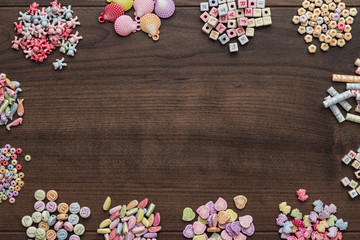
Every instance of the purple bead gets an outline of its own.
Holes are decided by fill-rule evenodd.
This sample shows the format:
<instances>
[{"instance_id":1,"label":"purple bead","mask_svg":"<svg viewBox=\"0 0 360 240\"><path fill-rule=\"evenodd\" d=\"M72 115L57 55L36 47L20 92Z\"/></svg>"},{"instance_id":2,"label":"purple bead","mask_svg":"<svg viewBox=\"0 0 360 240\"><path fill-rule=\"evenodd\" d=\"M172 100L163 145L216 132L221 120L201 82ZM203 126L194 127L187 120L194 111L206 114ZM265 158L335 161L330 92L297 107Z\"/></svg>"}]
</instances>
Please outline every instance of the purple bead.
<instances>
[{"instance_id":1,"label":"purple bead","mask_svg":"<svg viewBox=\"0 0 360 240\"><path fill-rule=\"evenodd\" d=\"M134 235L131 231L129 232L125 235L125 240L130 240L134 239L135 236Z\"/></svg>"},{"instance_id":2,"label":"purple bead","mask_svg":"<svg viewBox=\"0 0 360 240\"><path fill-rule=\"evenodd\" d=\"M317 220L319 216L318 215L316 212L312 211L311 213L310 211L309 218L310 222L315 223Z\"/></svg>"},{"instance_id":3,"label":"purple bead","mask_svg":"<svg viewBox=\"0 0 360 240\"><path fill-rule=\"evenodd\" d=\"M227 233L231 236L235 235L234 234L234 233L231 228L231 223L227 223L225 226L225 229Z\"/></svg>"},{"instance_id":4,"label":"purple bead","mask_svg":"<svg viewBox=\"0 0 360 240\"><path fill-rule=\"evenodd\" d=\"M325 211L320 212L319 216L320 220L325 220L330 217L330 213L328 211L324 210Z\"/></svg>"},{"instance_id":5,"label":"purple bead","mask_svg":"<svg viewBox=\"0 0 360 240\"><path fill-rule=\"evenodd\" d=\"M235 221L231 223L231 230L235 233L233 234L238 235L240 233L242 228L239 222L240 221Z\"/></svg>"},{"instance_id":6,"label":"purple bead","mask_svg":"<svg viewBox=\"0 0 360 240\"><path fill-rule=\"evenodd\" d=\"M207 223L209 227L214 227L212 223L212 219L214 215L215 214L212 214L208 217L207 222Z\"/></svg>"},{"instance_id":7,"label":"purple bead","mask_svg":"<svg viewBox=\"0 0 360 240\"><path fill-rule=\"evenodd\" d=\"M10 186L10 183L5 183L4 187L7 188L11 187Z\"/></svg>"},{"instance_id":8,"label":"purple bead","mask_svg":"<svg viewBox=\"0 0 360 240\"><path fill-rule=\"evenodd\" d=\"M207 202L206 204L204 204L210 208L210 214L215 214L216 212L215 208L214 207L214 203L211 201Z\"/></svg>"},{"instance_id":9,"label":"purple bead","mask_svg":"<svg viewBox=\"0 0 360 240\"><path fill-rule=\"evenodd\" d=\"M34 208L35 210L39 212L42 212L45 208L45 203L42 201L37 201L36 203L35 201Z\"/></svg>"},{"instance_id":10,"label":"purple bead","mask_svg":"<svg viewBox=\"0 0 360 240\"><path fill-rule=\"evenodd\" d=\"M286 215L282 213L281 212L278 216L277 220L276 218L276 223L277 225L282 227L284 224L288 219Z\"/></svg>"},{"instance_id":11,"label":"purple bead","mask_svg":"<svg viewBox=\"0 0 360 240\"><path fill-rule=\"evenodd\" d=\"M14 197L16 197L20 194L19 193L18 191L14 191L13 194Z\"/></svg>"},{"instance_id":12,"label":"purple bead","mask_svg":"<svg viewBox=\"0 0 360 240\"><path fill-rule=\"evenodd\" d=\"M246 229L244 228L243 227L241 231L243 231L241 232L248 236L252 236L253 235L255 231L255 227L253 223L251 223L250 227Z\"/></svg>"},{"instance_id":13,"label":"purple bead","mask_svg":"<svg viewBox=\"0 0 360 240\"><path fill-rule=\"evenodd\" d=\"M13 180L13 176L9 176L8 179L9 181Z\"/></svg>"},{"instance_id":14,"label":"purple bead","mask_svg":"<svg viewBox=\"0 0 360 240\"><path fill-rule=\"evenodd\" d=\"M12 181L11 182L11 186L14 186L14 188L17 184L15 180L14 180Z\"/></svg>"},{"instance_id":15,"label":"purple bead","mask_svg":"<svg viewBox=\"0 0 360 240\"><path fill-rule=\"evenodd\" d=\"M301 15L303 16L300 16L300 21L301 23L305 23L308 19L305 15Z\"/></svg>"},{"instance_id":16,"label":"purple bead","mask_svg":"<svg viewBox=\"0 0 360 240\"><path fill-rule=\"evenodd\" d=\"M314 28L310 26L309 25L306 29L306 33L308 34L312 34L314 32Z\"/></svg>"},{"instance_id":17,"label":"purple bead","mask_svg":"<svg viewBox=\"0 0 360 240\"><path fill-rule=\"evenodd\" d=\"M183 231L183 233L184 237L192 239L190 238L193 238L195 235L195 233L194 233L192 224L188 224Z\"/></svg>"},{"instance_id":18,"label":"purple bead","mask_svg":"<svg viewBox=\"0 0 360 240\"><path fill-rule=\"evenodd\" d=\"M324 210L330 213L331 214L335 214L337 211L337 207L333 204L328 205L330 206L326 205L325 204Z\"/></svg>"},{"instance_id":19,"label":"purple bead","mask_svg":"<svg viewBox=\"0 0 360 240\"><path fill-rule=\"evenodd\" d=\"M6 144L5 147L7 150L10 150L11 146L10 144Z\"/></svg>"},{"instance_id":20,"label":"purple bead","mask_svg":"<svg viewBox=\"0 0 360 240\"><path fill-rule=\"evenodd\" d=\"M57 209L57 203L55 202L48 202L46 205L46 210L51 213L55 212Z\"/></svg>"},{"instance_id":21,"label":"purple bead","mask_svg":"<svg viewBox=\"0 0 360 240\"><path fill-rule=\"evenodd\" d=\"M148 238L156 238L157 237L157 233L147 233L143 235L143 237ZM125 239L127 240L126 237Z\"/></svg>"},{"instance_id":22,"label":"purple bead","mask_svg":"<svg viewBox=\"0 0 360 240\"><path fill-rule=\"evenodd\" d=\"M12 198L13 197L13 193L11 192L9 192L7 196L9 197L7 198Z\"/></svg>"},{"instance_id":23,"label":"purple bead","mask_svg":"<svg viewBox=\"0 0 360 240\"><path fill-rule=\"evenodd\" d=\"M5 160L5 156L4 155L0 155L0 159L1 161Z\"/></svg>"},{"instance_id":24,"label":"purple bead","mask_svg":"<svg viewBox=\"0 0 360 240\"><path fill-rule=\"evenodd\" d=\"M5 111L1 113L1 121L5 123L7 121L7 117Z\"/></svg>"},{"instance_id":25,"label":"purple bead","mask_svg":"<svg viewBox=\"0 0 360 240\"><path fill-rule=\"evenodd\" d=\"M330 238L335 238L337 234L338 230L338 228L336 227L330 227L328 230L328 235L326 235Z\"/></svg>"},{"instance_id":26,"label":"purple bead","mask_svg":"<svg viewBox=\"0 0 360 240\"><path fill-rule=\"evenodd\" d=\"M335 13L341 14L342 12L343 11L339 8L336 8L335 11Z\"/></svg>"},{"instance_id":27,"label":"purple bead","mask_svg":"<svg viewBox=\"0 0 360 240\"><path fill-rule=\"evenodd\" d=\"M334 13L332 16L332 20L337 21L341 18L340 17L338 13Z\"/></svg>"},{"instance_id":28,"label":"purple bead","mask_svg":"<svg viewBox=\"0 0 360 240\"><path fill-rule=\"evenodd\" d=\"M328 28L326 24L323 24L322 27L322 32L325 33L327 32Z\"/></svg>"}]
</instances>

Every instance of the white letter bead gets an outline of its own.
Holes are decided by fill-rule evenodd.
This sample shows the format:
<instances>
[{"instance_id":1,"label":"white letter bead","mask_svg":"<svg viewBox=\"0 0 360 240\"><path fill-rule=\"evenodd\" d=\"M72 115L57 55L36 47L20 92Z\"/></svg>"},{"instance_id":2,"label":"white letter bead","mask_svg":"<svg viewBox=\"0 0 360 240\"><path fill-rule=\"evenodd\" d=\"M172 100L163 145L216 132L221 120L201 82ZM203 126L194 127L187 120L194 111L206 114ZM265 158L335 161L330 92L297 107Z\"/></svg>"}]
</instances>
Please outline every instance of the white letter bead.
<instances>
[{"instance_id":1,"label":"white letter bead","mask_svg":"<svg viewBox=\"0 0 360 240\"><path fill-rule=\"evenodd\" d=\"M249 37L254 37L254 33L255 29L253 28L247 27L246 30L246 36Z\"/></svg>"},{"instance_id":2,"label":"white letter bead","mask_svg":"<svg viewBox=\"0 0 360 240\"><path fill-rule=\"evenodd\" d=\"M218 40L219 34L220 33L214 30L212 30L209 36L209 38L215 41Z\"/></svg>"},{"instance_id":3,"label":"white letter bead","mask_svg":"<svg viewBox=\"0 0 360 240\"><path fill-rule=\"evenodd\" d=\"M262 15L263 17L267 16L271 16L271 12L270 8L266 8L262 9Z\"/></svg>"},{"instance_id":4,"label":"white letter bead","mask_svg":"<svg viewBox=\"0 0 360 240\"><path fill-rule=\"evenodd\" d=\"M341 182L345 187L349 185L350 183L350 181L348 177L343 177L345 178L341 179Z\"/></svg>"},{"instance_id":5,"label":"white letter bead","mask_svg":"<svg viewBox=\"0 0 360 240\"><path fill-rule=\"evenodd\" d=\"M227 34L224 33L224 34L219 37L219 40L222 45L224 45L230 41L230 40L227 35Z\"/></svg>"},{"instance_id":6,"label":"white letter bead","mask_svg":"<svg viewBox=\"0 0 360 240\"><path fill-rule=\"evenodd\" d=\"M265 26L272 25L272 21L271 16L265 16L267 17L263 17L263 25Z\"/></svg>"},{"instance_id":7,"label":"white letter bead","mask_svg":"<svg viewBox=\"0 0 360 240\"><path fill-rule=\"evenodd\" d=\"M341 159L342 161L343 162L347 165L353 160L348 156L346 155Z\"/></svg>"},{"instance_id":8,"label":"white letter bead","mask_svg":"<svg viewBox=\"0 0 360 240\"><path fill-rule=\"evenodd\" d=\"M260 27L264 25L264 23L263 18L256 18L255 21L255 25L256 27Z\"/></svg>"},{"instance_id":9,"label":"white letter bead","mask_svg":"<svg viewBox=\"0 0 360 240\"><path fill-rule=\"evenodd\" d=\"M200 11L204 12L205 11L209 11L209 3L205 2L201 2L203 3L200 3Z\"/></svg>"},{"instance_id":10,"label":"white letter bead","mask_svg":"<svg viewBox=\"0 0 360 240\"><path fill-rule=\"evenodd\" d=\"M210 33L213 28L210 24L206 23L205 23L202 29L203 32L207 34L211 34Z\"/></svg>"},{"instance_id":11,"label":"white letter bead","mask_svg":"<svg viewBox=\"0 0 360 240\"><path fill-rule=\"evenodd\" d=\"M230 43L229 46L229 50L231 53L236 52L238 52L238 44L236 43Z\"/></svg>"},{"instance_id":12,"label":"white letter bead","mask_svg":"<svg viewBox=\"0 0 360 240\"><path fill-rule=\"evenodd\" d=\"M241 45L244 45L249 42L249 41L246 35L244 34L242 35L238 38L238 39Z\"/></svg>"},{"instance_id":13,"label":"white letter bead","mask_svg":"<svg viewBox=\"0 0 360 240\"><path fill-rule=\"evenodd\" d=\"M255 7L260 8L265 8L265 0L257 0L257 6Z\"/></svg>"},{"instance_id":14,"label":"white letter bead","mask_svg":"<svg viewBox=\"0 0 360 240\"><path fill-rule=\"evenodd\" d=\"M209 3L210 7L217 7L218 5L218 4L217 0L209 0Z\"/></svg>"}]
</instances>

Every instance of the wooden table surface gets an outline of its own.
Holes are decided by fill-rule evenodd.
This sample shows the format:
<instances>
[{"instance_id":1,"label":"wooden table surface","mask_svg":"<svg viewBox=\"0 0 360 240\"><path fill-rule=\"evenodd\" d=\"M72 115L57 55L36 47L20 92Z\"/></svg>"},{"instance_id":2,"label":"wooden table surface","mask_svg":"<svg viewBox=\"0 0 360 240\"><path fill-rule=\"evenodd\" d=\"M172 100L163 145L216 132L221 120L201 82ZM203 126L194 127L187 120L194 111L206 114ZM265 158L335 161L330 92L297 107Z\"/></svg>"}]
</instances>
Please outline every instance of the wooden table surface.
<instances>
[{"instance_id":1,"label":"wooden table surface","mask_svg":"<svg viewBox=\"0 0 360 240\"><path fill-rule=\"evenodd\" d=\"M51 62L62 56L59 52L53 53L45 63L39 64L25 60L23 53L9 49L14 35L13 26L19 11L26 11L32 0L0 0L0 58L1 72L5 72L11 80L20 81L24 91L21 95L25 100L24 124L8 132L4 127L0 127L1 145L8 143L22 147L34 160L24 164L25 186L15 204L4 203L0 205L0 239L13 240L26 239L25 231L20 222L22 216L33 213L34 191L40 188L45 190L56 189L60 196L58 201L75 202L91 207L92 217L83 221L87 231L82 239L104 239L95 233L98 224L109 215L101 210L106 196L111 196L114 204L125 204L134 199L149 198L161 213L163 230L158 239L182 240L182 230L187 223L181 221L182 209L188 206L194 209L210 200L214 201L220 196L228 200L230 208L234 208L233 197L239 194L247 195L249 202L245 209L237 212L241 215L252 214L257 231L252 240L279 239L275 222L278 212L278 204L283 201L306 212L310 211L312 201L318 199L338 205L338 215L350 223L344 239L360 239L359 199L351 200L339 181L344 176L354 178L352 169L341 164L340 158L351 149L356 149L360 141L357 124L347 122L339 125L329 110L322 109L322 100L326 95L326 89L332 85L340 92L345 91L345 84L333 84L330 77L332 73L352 74L354 70L353 62L358 55L360 30L358 18L353 27L353 40L342 49L332 47L328 53L319 52L314 55L307 54L306 44L296 31L297 27L290 22L300 4L300 0L267 0L267 5L272 7L273 26L256 29L255 37L236 54L229 54L227 48L210 40L201 30L199 0L176 0L176 13L172 18L162 21L160 40L155 43L142 32L125 37L116 36L112 24L98 24L97 18L107 3L102 0L76 0L60 1L64 6L71 3L82 24L77 29L84 38L78 46L78 52L74 58L65 57L69 66L62 71L53 71ZM294 193L300 188L306 188L310 196L309 201L300 204ZM347 0L348 5L360 7L358 0ZM50 1L40 0L44 7Z\"/></svg>"}]
</instances>

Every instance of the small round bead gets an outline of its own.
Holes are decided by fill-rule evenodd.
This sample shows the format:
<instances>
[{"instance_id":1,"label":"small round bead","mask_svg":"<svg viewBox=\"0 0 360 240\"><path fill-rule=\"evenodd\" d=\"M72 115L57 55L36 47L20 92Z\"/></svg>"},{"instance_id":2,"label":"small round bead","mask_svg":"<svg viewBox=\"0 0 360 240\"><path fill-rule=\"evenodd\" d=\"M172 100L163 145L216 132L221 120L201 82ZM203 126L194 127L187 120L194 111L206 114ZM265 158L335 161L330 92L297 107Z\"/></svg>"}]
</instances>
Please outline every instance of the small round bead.
<instances>
[{"instance_id":1,"label":"small round bead","mask_svg":"<svg viewBox=\"0 0 360 240\"><path fill-rule=\"evenodd\" d=\"M17 148L16 151L17 154L21 154L22 153L22 149L21 148Z\"/></svg>"},{"instance_id":2,"label":"small round bead","mask_svg":"<svg viewBox=\"0 0 360 240\"><path fill-rule=\"evenodd\" d=\"M25 161L31 161L31 156L30 155L26 155L25 157Z\"/></svg>"}]
</instances>

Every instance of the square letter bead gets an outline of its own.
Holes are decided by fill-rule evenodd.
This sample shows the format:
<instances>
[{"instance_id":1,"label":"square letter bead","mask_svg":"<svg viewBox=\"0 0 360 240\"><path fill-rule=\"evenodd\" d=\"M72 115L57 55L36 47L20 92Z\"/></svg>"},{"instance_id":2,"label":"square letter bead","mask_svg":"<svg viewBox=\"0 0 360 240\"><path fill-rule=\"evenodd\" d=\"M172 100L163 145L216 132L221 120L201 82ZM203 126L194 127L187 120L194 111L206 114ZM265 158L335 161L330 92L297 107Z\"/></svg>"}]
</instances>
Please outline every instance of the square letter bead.
<instances>
[{"instance_id":1,"label":"square letter bead","mask_svg":"<svg viewBox=\"0 0 360 240\"><path fill-rule=\"evenodd\" d=\"M228 42L230 41L230 40L226 34L224 34L220 36L219 39L220 43L223 45L224 45Z\"/></svg>"},{"instance_id":2,"label":"square letter bead","mask_svg":"<svg viewBox=\"0 0 360 240\"><path fill-rule=\"evenodd\" d=\"M352 150L351 149L347 155L352 159L354 159L356 157L356 153Z\"/></svg>"},{"instance_id":3,"label":"square letter bead","mask_svg":"<svg viewBox=\"0 0 360 240\"><path fill-rule=\"evenodd\" d=\"M243 35L241 35L238 39L241 45L246 45L244 44L248 43L249 40L248 39L244 33Z\"/></svg>"},{"instance_id":4,"label":"square letter bead","mask_svg":"<svg viewBox=\"0 0 360 240\"><path fill-rule=\"evenodd\" d=\"M349 185L350 183L350 182L349 178L345 177L342 179L341 178L341 182L345 187Z\"/></svg>"},{"instance_id":5,"label":"square letter bead","mask_svg":"<svg viewBox=\"0 0 360 240\"><path fill-rule=\"evenodd\" d=\"M237 18L244 17L245 16L244 11L244 9L240 9L236 10L236 16Z\"/></svg>"},{"instance_id":6,"label":"square letter bead","mask_svg":"<svg viewBox=\"0 0 360 240\"><path fill-rule=\"evenodd\" d=\"M355 159L360 161L360 153L357 153L355 157Z\"/></svg>"},{"instance_id":7,"label":"square letter bead","mask_svg":"<svg viewBox=\"0 0 360 240\"><path fill-rule=\"evenodd\" d=\"M248 21L248 27L255 27L255 19L253 18L249 18Z\"/></svg>"},{"instance_id":8,"label":"square letter bead","mask_svg":"<svg viewBox=\"0 0 360 240\"><path fill-rule=\"evenodd\" d=\"M205 23L202 29L203 32L207 34L211 34L210 33L213 28L210 24L206 23Z\"/></svg>"},{"instance_id":9,"label":"square letter bead","mask_svg":"<svg viewBox=\"0 0 360 240\"><path fill-rule=\"evenodd\" d=\"M237 36L241 36L241 35L245 34L245 31L243 27L240 27L236 29Z\"/></svg>"},{"instance_id":10,"label":"square letter bead","mask_svg":"<svg viewBox=\"0 0 360 240\"><path fill-rule=\"evenodd\" d=\"M226 3L219 5L218 10L219 17L220 16L222 16L227 15L228 9L227 4Z\"/></svg>"},{"instance_id":11,"label":"square letter bead","mask_svg":"<svg viewBox=\"0 0 360 240\"><path fill-rule=\"evenodd\" d=\"M270 8L266 8L262 9L262 15L263 17L267 16L271 16L271 12Z\"/></svg>"},{"instance_id":12,"label":"square letter bead","mask_svg":"<svg viewBox=\"0 0 360 240\"><path fill-rule=\"evenodd\" d=\"M213 27L215 27L216 26L218 22L217 18L216 18L212 16L210 16L207 23Z\"/></svg>"},{"instance_id":13,"label":"square letter bead","mask_svg":"<svg viewBox=\"0 0 360 240\"><path fill-rule=\"evenodd\" d=\"M262 15L262 9L255 8L254 10L253 8L253 17L261 17Z\"/></svg>"},{"instance_id":14,"label":"square letter bead","mask_svg":"<svg viewBox=\"0 0 360 240\"><path fill-rule=\"evenodd\" d=\"M220 16L219 18L219 22L223 23L227 23L228 19L227 20L227 15L223 15L225 16Z\"/></svg>"},{"instance_id":15,"label":"square letter bead","mask_svg":"<svg viewBox=\"0 0 360 240\"><path fill-rule=\"evenodd\" d=\"M252 17L253 15L253 9L251 8L246 8L245 11L245 17Z\"/></svg>"},{"instance_id":16,"label":"square letter bead","mask_svg":"<svg viewBox=\"0 0 360 240\"><path fill-rule=\"evenodd\" d=\"M226 0L218 0L218 3L219 5L227 2Z\"/></svg>"},{"instance_id":17,"label":"square letter bead","mask_svg":"<svg viewBox=\"0 0 360 240\"><path fill-rule=\"evenodd\" d=\"M212 7L217 7L218 5L218 4L217 0L209 0L209 6Z\"/></svg>"},{"instance_id":18,"label":"square letter bead","mask_svg":"<svg viewBox=\"0 0 360 240\"><path fill-rule=\"evenodd\" d=\"M265 16L267 17L263 17L263 25L265 26L272 25L272 21L271 16Z\"/></svg>"},{"instance_id":19,"label":"square letter bead","mask_svg":"<svg viewBox=\"0 0 360 240\"><path fill-rule=\"evenodd\" d=\"M353 168L358 169L359 169L360 165L360 162L356 160L354 162L353 160L352 166Z\"/></svg>"},{"instance_id":20,"label":"square letter bead","mask_svg":"<svg viewBox=\"0 0 360 240\"><path fill-rule=\"evenodd\" d=\"M358 183L356 181L352 180L351 181L349 185L351 188L355 189L358 185Z\"/></svg>"},{"instance_id":21,"label":"square letter bead","mask_svg":"<svg viewBox=\"0 0 360 240\"><path fill-rule=\"evenodd\" d=\"M237 27L236 20L228 20L227 27L230 28L236 28Z\"/></svg>"},{"instance_id":22,"label":"square letter bead","mask_svg":"<svg viewBox=\"0 0 360 240\"><path fill-rule=\"evenodd\" d=\"M214 17L217 17L218 13L218 12L217 8L214 7L210 10L209 14Z\"/></svg>"},{"instance_id":23,"label":"square letter bead","mask_svg":"<svg viewBox=\"0 0 360 240\"><path fill-rule=\"evenodd\" d=\"M255 7L260 8L265 8L265 0L257 0L257 6Z\"/></svg>"},{"instance_id":24,"label":"square letter bead","mask_svg":"<svg viewBox=\"0 0 360 240\"><path fill-rule=\"evenodd\" d=\"M248 7L251 8L255 8L257 5L257 1L255 0L249 0L248 3Z\"/></svg>"},{"instance_id":25,"label":"square letter bead","mask_svg":"<svg viewBox=\"0 0 360 240\"><path fill-rule=\"evenodd\" d=\"M351 198L354 198L358 196L358 194L356 190L354 189L348 192Z\"/></svg>"},{"instance_id":26,"label":"square letter bead","mask_svg":"<svg viewBox=\"0 0 360 240\"><path fill-rule=\"evenodd\" d=\"M255 29L253 28L247 27L246 30L246 36L249 37L254 37L254 35Z\"/></svg>"},{"instance_id":27,"label":"square letter bead","mask_svg":"<svg viewBox=\"0 0 360 240\"><path fill-rule=\"evenodd\" d=\"M247 0L238 0L238 8L241 8L239 9L243 8L247 8Z\"/></svg>"},{"instance_id":28,"label":"square letter bead","mask_svg":"<svg viewBox=\"0 0 360 240\"><path fill-rule=\"evenodd\" d=\"M226 32L228 37L231 39L237 36L236 31L235 29L228 29Z\"/></svg>"},{"instance_id":29,"label":"square letter bead","mask_svg":"<svg viewBox=\"0 0 360 240\"><path fill-rule=\"evenodd\" d=\"M212 30L209 36L209 38L215 41L217 40L219 36L219 32L218 32L214 30Z\"/></svg>"},{"instance_id":30,"label":"square letter bead","mask_svg":"<svg viewBox=\"0 0 360 240\"><path fill-rule=\"evenodd\" d=\"M200 4L200 11L204 11L202 12L206 11L209 11L209 3L207 2L203 2L201 3Z\"/></svg>"},{"instance_id":31,"label":"square letter bead","mask_svg":"<svg viewBox=\"0 0 360 240\"><path fill-rule=\"evenodd\" d=\"M203 22L207 22L210 16L208 13L209 12L205 12L199 17L201 18Z\"/></svg>"},{"instance_id":32,"label":"square letter bead","mask_svg":"<svg viewBox=\"0 0 360 240\"><path fill-rule=\"evenodd\" d=\"M228 3L228 10L231 11L235 11L237 9L236 4L235 2L232 2Z\"/></svg>"},{"instance_id":33,"label":"square letter bead","mask_svg":"<svg viewBox=\"0 0 360 240\"><path fill-rule=\"evenodd\" d=\"M343 162L347 165L353 160L348 156L346 155L341 159L342 161Z\"/></svg>"},{"instance_id":34,"label":"square letter bead","mask_svg":"<svg viewBox=\"0 0 360 240\"><path fill-rule=\"evenodd\" d=\"M264 25L263 18L256 18L255 21L255 25L256 27L260 27Z\"/></svg>"},{"instance_id":35,"label":"square letter bead","mask_svg":"<svg viewBox=\"0 0 360 240\"><path fill-rule=\"evenodd\" d=\"M221 34L226 30L226 26L221 23L218 23L217 27L216 25L216 30Z\"/></svg>"},{"instance_id":36,"label":"square letter bead","mask_svg":"<svg viewBox=\"0 0 360 240\"><path fill-rule=\"evenodd\" d=\"M228 11L228 19L235 19L236 17L236 12L234 11Z\"/></svg>"},{"instance_id":37,"label":"square letter bead","mask_svg":"<svg viewBox=\"0 0 360 240\"><path fill-rule=\"evenodd\" d=\"M238 52L238 44L236 43L230 43L229 46L229 50L231 53L236 52Z\"/></svg>"},{"instance_id":38,"label":"square letter bead","mask_svg":"<svg viewBox=\"0 0 360 240\"><path fill-rule=\"evenodd\" d=\"M247 26L248 26L248 19L244 17L243 18L239 18L238 21L238 26L244 26L242 27Z\"/></svg>"}]
</instances>

